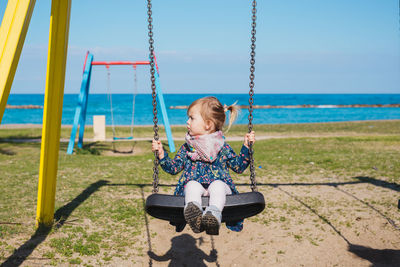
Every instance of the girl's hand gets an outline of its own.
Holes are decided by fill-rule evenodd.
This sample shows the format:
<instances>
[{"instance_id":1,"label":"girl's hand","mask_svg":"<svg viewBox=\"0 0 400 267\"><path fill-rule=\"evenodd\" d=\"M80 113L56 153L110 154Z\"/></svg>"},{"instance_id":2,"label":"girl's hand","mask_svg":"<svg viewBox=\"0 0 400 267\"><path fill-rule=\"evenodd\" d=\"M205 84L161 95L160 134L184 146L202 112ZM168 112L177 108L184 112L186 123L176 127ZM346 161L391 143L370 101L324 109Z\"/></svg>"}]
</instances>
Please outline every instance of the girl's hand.
<instances>
[{"instance_id":1,"label":"girl's hand","mask_svg":"<svg viewBox=\"0 0 400 267\"><path fill-rule=\"evenodd\" d=\"M163 159L164 157L164 151L161 141L159 141L153 140L152 143L152 152L158 151L158 157L159 159Z\"/></svg>"},{"instance_id":2,"label":"girl's hand","mask_svg":"<svg viewBox=\"0 0 400 267\"><path fill-rule=\"evenodd\" d=\"M248 149L249 147L249 143L250 143L254 144L255 142L255 135L254 131L249 132L251 133L246 133L245 137L244 138L244 147L245 145Z\"/></svg>"}]
</instances>

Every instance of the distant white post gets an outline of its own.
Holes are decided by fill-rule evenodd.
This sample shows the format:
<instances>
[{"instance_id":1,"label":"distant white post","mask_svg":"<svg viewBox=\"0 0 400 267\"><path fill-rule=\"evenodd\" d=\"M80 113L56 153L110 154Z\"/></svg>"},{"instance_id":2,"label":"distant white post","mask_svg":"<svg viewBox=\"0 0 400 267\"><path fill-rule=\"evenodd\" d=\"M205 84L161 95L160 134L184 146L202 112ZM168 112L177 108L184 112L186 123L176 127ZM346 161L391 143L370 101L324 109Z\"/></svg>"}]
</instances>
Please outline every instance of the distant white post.
<instances>
[{"instance_id":1,"label":"distant white post","mask_svg":"<svg viewBox=\"0 0 400 267\"><path fill-rule=\"evenodd\" d=\"M93 125L94 137L94 141L105 141L106 139L105 128L106 130L105 123L105 116L103 115L97 115L93 116Z\"/></svg>"}]
</instances>

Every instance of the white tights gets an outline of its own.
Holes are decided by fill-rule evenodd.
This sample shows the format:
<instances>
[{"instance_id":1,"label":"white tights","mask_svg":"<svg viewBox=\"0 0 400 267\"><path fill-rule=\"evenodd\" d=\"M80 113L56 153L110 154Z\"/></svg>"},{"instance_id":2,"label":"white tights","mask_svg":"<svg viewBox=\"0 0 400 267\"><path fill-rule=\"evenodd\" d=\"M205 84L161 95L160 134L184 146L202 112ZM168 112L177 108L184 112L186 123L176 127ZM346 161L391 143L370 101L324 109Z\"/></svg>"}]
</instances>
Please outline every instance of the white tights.
<instances>
[{"instance_id":1,"label":"white tights","mask_svg":"<svg viewBox=\"0 0 400 267\"><path fill-rule=\"evenodd\" d=\"M187 183L185 187L184 193L185 197L185 204L190 202L195 201L201 205L202 202L201 199L202 196L210 196L209 206L214 205L222 212L226 201L226 195L233 194L229 186L221 180L217 180L213 182L209 185L208 189L205 189L199 182L191 180Z\"/></svg>"}]
</instances>

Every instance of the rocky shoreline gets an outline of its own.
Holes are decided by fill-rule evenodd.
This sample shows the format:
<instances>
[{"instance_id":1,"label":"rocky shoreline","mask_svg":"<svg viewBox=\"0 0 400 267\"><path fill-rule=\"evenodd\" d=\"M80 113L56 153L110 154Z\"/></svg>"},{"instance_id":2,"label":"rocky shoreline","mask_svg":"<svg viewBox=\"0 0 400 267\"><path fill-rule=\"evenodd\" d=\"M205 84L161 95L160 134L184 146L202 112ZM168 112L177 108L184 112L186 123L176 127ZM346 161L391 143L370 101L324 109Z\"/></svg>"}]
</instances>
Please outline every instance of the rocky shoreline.
<instances>
[{"instance_id":1,"label":"rocky shoreline","mask_svg":"<svg viewBox=\"0 0 400 267\"><path fill-rule=\"evenodd\" d=\"M44 106L36 105L6 105L6 109L42 109L43 107Z\"/></svg>"}]
</instances>

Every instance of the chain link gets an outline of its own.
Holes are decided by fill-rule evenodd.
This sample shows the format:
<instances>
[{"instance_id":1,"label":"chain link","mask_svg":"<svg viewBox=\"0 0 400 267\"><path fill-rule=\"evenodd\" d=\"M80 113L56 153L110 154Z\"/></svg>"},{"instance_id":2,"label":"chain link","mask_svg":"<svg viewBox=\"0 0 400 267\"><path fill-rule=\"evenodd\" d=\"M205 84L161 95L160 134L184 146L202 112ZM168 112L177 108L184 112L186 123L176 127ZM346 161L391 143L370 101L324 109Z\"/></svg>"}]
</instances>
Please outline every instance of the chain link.
<instances>
[{"instance_id":1,"label":"chain link","mask_svg":"<svg viewBox=\"0 0 400 267\"><path fill-rule=\"evenodd\" d=\"M252 124L253 116L253 106L254 100L253 98L254 94L255 62L256 34L256 0L253 0L252 5L252 22L251 27L252 25L251 36L251 42L250 65L250 77L249 75L250 80L249 87L250 87L249 94L249 105L248 112L249 110L248 121L248 132L250 133L253 129L253 122ZM250 167L250 173L251 187L252 191L257 191L255 172L254 163L254 154L253 145L251 142L249 145Z\"/></svg>"},{"instance_id":2,"label":"chain link","mask_svg":"<svg viewBox=\"0 0 400 267\"><path fill-rule=\"evenodd\" d=\"M149 41L150 63L151 81L152 97L153 115L153 119L154 127L153 125L154 135L154 140L158 141L159 139L158 129L157 107L157 102L156 98L157 94L156 92L155 77L155 72L154 51L153 28L152 21L153 23L152 16L152 7L151 0L149 0L147 5L148 9L148 31ZM159 181L159 170L158 166L159 164L158 155L158 151L154 152L155 159L154 157L153 176L153 193L157 193L159 191L158 187Z\"/></svg>"}]
</instances>

